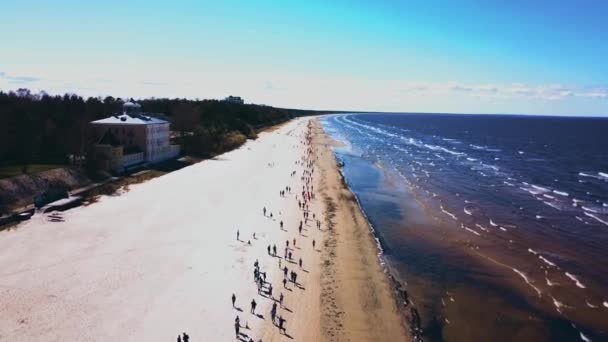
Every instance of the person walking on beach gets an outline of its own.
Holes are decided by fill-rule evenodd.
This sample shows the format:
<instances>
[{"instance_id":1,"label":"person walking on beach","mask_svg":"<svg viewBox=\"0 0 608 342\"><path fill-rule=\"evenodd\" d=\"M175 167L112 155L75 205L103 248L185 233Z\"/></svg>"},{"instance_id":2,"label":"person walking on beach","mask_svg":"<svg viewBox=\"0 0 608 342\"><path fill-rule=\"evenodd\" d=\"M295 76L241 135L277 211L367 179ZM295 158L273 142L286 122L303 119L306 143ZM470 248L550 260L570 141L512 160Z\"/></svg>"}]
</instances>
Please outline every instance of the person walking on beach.
<instances>
[{"instance_id":1,"label":"person walking on beach","mask_svg":"<svg viewBox=\"0 0 608 342\"><path fill-rule=\"evenodd\" d=\"M299 266L301 270L302 267L302 260L300 257L299 262Z\"/></svg>"},{"instance_id":2,"label":"person walking on beach","mask_svg":"<svg viewBox=\"0 0 608 342\"><path fill-rule=\"evenodd\" d=\"M184 332L183 331L183 336L182 338L183 342L189 342L189 335Z\"/></svg>"},{"instance_id":3,"label":"person walking on beach","mask_svg":"<svg viewBox=\"0 0 608 342\"><path fill-rule=\"evenodd\" d=\"M235 333L237 338L239 337L240 323L240 319L238 315L237 315L235 319L235 324L234 322L235 329Z\"/></svg>"},{"instance_id":4,"label":"person walking on beach","mask_svg":"<svg viewBox=\"0 0 608 342\"><path fill-rule=\"evenodd\" d=\"M277 310L277 306L276 302L274 302L271 311L271 319L274 324L275 322L276 314Z\"/></svg>"},{"instance_id":5,"label":"person walking on beach","mask_svg":"<svg viewBox=\"0 0 608 342\"><path fill-rule=\"evenodd\" d=\"M238 229L237 231L237 239L238 241L240 236L240 232Z\"/></svg>"},{"instance_id":6,"label":"person walking on beach","mask_svg":"<svg viewBox=\"0 0 608 342\"><path fill-rule=\"evenodd\" d=\"M282 292L281 291L279 298L279 303L281 308L283 308L283 302L284 296Z\"/></svg>"},{"instance_id":7,"label":"person walking on beach","mask_svg":"<svg viewBox=\"0 0 608 342\"><path fill-rule=\"evenodd\" d=\"M232 295L232 305L234 309L235 305L236 297L234 293Z\"/></svg>"},{"instance_id":8,"label":"person walking on beach","mask_svg":"<svg viewBox=\"0 0 608 342\"><path fill-rule=\"evenodd\" d=\"M314 251L316 243L316 242L313 238L312 245Z\"/></svg>"},{"instance_id":9,"label":"person walking on beach","mask_svg":"<svg viewBox=\"0 0 608 342\"><path fill-rule=\"evenodd\" d=\"M268 255L271 255L271 248L269 244L267 248Z\"/></svg>"},{"instance_id":10,"label":"person walking on beach","mask_svg":"<svg viewBox=\"0 0 608 342\"><path fill-rule=\"evenodd\" d=\"M276 245L273 245L273 252L276 257L277 254L277 250Z\"/></svg>"},{"instance_id":11,"label":"person walking on beach","mask_svg":"<svg viewBox=\"0 0 608 342\"><path fill-rule=\"evenodd\" d=\"M280 228L283 229L283 222L281 219L280 224Z\"/></svg>"},{"instance_id":12,"label":"person walking on beach","mask_svg":"<svg viewBox=\"0 0 608 342\"><path fill-rule=\"evenodd\" d=\"M256 301L255 300L254 298L251 303L251 313L254 314L255 314L255 309L257 305Z\"/></svg>"},{"instance_id":13,"label":"person walking on beach","mask_svg":"<svg viewBox=\"0 0 608 342\"><path fill-rule=\"evenodd\" d=\"M263 210L263 215L266 216L266 207L264 207Z\"/></svg>"},{"instance_id":14,"label":"person walking on beach","mask_svg":"<svg viewBox=\"0 0 608 342\"><path fill-rule=\"evenodd\" d=\"M285 278L284 277L283 282L284 288L286 288L287 279Z\"/></svg>"},{"instance_id":15,"label":"person walking on beach","mask_svg":"<svg viewBox=\"0 0 608 342\"><path fill-rule=\"evenodd\" d=\"M295 249L296 244L296 240L294 237L293 241L293 245Z\"/></svg>"},{"instance_id":16,"label":"person walking on beach","mask_svg":"<svg viewBox=\"0 0 608 342\"><path fill-rule=\"evenodd\" d=\"M177 338L177 342L182 342L181 335L178 334Z\"/></svg>"},{"instance_id":17,"label":"person walking on beach","mask_svg":"<svg viewBox=\"0 0 608 342\"><path fill-rule=\"evenodd\" d=\"M286 332L286 330L284 326L285 320L282 316L279 316L279 329L281 333L285 334Z\"/></svg>"}]
</instances>

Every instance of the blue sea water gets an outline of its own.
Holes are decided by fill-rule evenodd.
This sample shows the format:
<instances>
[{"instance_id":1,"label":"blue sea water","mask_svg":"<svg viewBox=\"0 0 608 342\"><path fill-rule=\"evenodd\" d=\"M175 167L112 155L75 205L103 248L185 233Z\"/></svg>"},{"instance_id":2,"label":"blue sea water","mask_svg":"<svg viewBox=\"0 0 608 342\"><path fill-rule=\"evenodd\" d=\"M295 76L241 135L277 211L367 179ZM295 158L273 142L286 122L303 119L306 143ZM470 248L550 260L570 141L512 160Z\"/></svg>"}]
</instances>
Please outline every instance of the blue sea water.
<instances>
[{"instance_id":1,"label":"blue sea water","mask_svg":"<svg viewBox=\"0 0 608 342\"><path fill-rule=\"evenodd\" d=\"M432 114L337 114L322 119L324 130L345 145L334 151L344 163L343 174L375 229L391 269L406 286L422 317L426 340L608 340L608 119L516 116Z\"/></svg>"}]
</instances>

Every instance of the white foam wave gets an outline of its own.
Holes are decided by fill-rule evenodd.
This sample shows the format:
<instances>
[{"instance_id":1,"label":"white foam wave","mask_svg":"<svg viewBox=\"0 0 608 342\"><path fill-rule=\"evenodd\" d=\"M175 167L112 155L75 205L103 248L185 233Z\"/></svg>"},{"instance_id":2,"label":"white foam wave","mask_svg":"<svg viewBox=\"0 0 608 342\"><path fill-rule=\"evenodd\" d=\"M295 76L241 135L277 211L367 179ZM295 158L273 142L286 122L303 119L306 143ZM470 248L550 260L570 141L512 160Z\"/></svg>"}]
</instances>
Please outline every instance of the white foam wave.
<instances>
[{"instance_id":1,"label":"white foam wave","mask_svg":"<svg viewBox=\"0 0 608 342\"><path fill-rule=\"evenodd\" d=\"M535 218L540 220L540 219L544 218L544 216L538 215L536 215Z\"/></svg>"},{"instance_id":2,"label":"white foam wave","mask_svg":"<svg viewBox=\"0 0 608 342\"><path fill-rule=\"evenodd\" d=\"M608 226L608 221L606 221L597 216L593 214L587 213L589 212L584 212L585 215L590 217L607 226Z\"/></svg>"},{"instance_id":3,"label":"white foam wave","mask_svg":"<svg viewBox=\"0 0 608 342\"><path fill-rule=\"evenodd\" d=\"M507 230L507 229L501 226L500 228L499 226L499 229L506 232Z\"/></svg>"},{"instance_id":4,"label":"white foam wave","mask_svg":"<svg viewBox=\"0 0 608 342\"><path fill-rule=\"evenodd\" d=\"M592 304L587 301L586 300L586 305L591 308L598 308L598 306Z\"/></svg>"},{"instance_id":5,"label":"white foam wave","mask_svg":"<svg viewBox=\"0 0 608 342\"><path fill-rule=\"evenodd\" d=\"M553 194L554 193L558 195L566 197L569 196L569 193L563 191L553 190Z\"/></svg>"},{"instance_id":6,"label":"white foam wave","mask_svg":"<svg viewBox=\"0 0 608 342\"><path fill-rule=\"evenodd\" d=\"M465 226L464 225L464 229L465 229L470 232L478 236L481 236L478 232L472 229Z\"/></svg>"},{"instance_id":7,"label":"white foam wave","mask_svg":"<svg viewBox=\"0 0 608 342\"><path fill-rule=\"evenodd\" d=\"M576 286L580 288L586 288L586 286L582 284L576 276L570 273L566 272L565 271L565 275L576 283Z\"/></svg>"},{"instance_id":8,"label":"white foam wave","mask_svg":"<svg viewBox=\"0 0 608 342\"><path fill-rule=\"evenodd\" d=\"M543 194L543 197L550 199L555 199L555 196L549 195L547 194Z\"/></svg>"},{"instance_id":9,"label":"white foam wave","mask_svg":"<svg viewBox=\"0 0 608 342\"><path fill-rule=\"evenodd\" d=\"M545 277L547 285L552 287L553 286L558 285L558 283L552 282L546 277Z\"/></svg>"},{"instance_id":10,"label":"white foam wave","mask_svg":"<svg viewBox=\"0 0 608 342\"><path fill-rule=\"evenodd\" d=\"M515 268L511 268L514 272L524 279L525 282L536 291L539 297L543 296L542 295L541 291L535 286L534 286L526 275L526 274L519 270Z\"/></svg>"},{"instance_id":11,"label":"white foam wave","mask_svg":"<svg viewBox=\"0 0 608 342\"><path fill-rule=\"evenodd\" d=\"M551 190L547 188L540 186L532 184L532 188L534 188L540 191L542 192L540 193L550 192Z\"/></svg>"},{"instance_id":12,"label":"white foam wave","mask_svg":"<svg viewBox=\"0 0 608 342\"><path fill-rule=\"evenodd\" d=\"M608 173L600 172L598 172L598 174L600 177L608 179Z\"/></svg>"},{"instance_id":13,"label":"white foam wave","mask_svg":"<svg viewBox=\"0 0 608 342\"><path fill-rule=\"evenodd\" d=\"M558 313L562 313L562 307L567 307L567 306L557 300L552 296L551 297L553 301L554 306L555 306Z\"/></svg>"},{"instance_id":14,"label":"white foam wave","mask_svg":"<svg viewBox=\"0 0 608 342\"><path fill-rule=\"evenodd\" d=\"M444 209L445 208L441 205L440 207L442 212L447 215L451 217L453 219L457 221L457 217L455 215L448 211Z\"/></svg>"},{"instance_id":15,"label":"white foam wave","mask_svg":"<svg viewBox=\"0 0 608 342\"><path fill-rule=\"evenodd\" d=\"M558 206L555 204L551 202L545 201L543 201L543 203L557 210L561 211L562 209Z\"/></svg>"},{"instance_id":16,"label":"white foam wave","mask_svg":"<svg viewBox=\"0 0 608 342\"><path fill-rule=\"evenodd\" d=\"M472 215L472 212L465 207L464 208L464 212L468 215Z\"/></svg>"},{"instance_id":17,"label":"white foam wave","mask_svg":"<svg viewBox=\"0 0 608 342\"><path fill-rule=\"evenodd\" d=\"M459 156L465 155L465 153L461 152L453 151L441 146L426 144L422 145L427 148L435 151L439 151L447 153L452 155Z\"/></svg>"},{"instance_id":18,"label":"white foam wave","mask_svg":"<svg viewBox=\"0 0 608 342\"><path fill-rule=\"evenodd\" d=\"M551 266L555 267L556 265L556 264L547 259L541 255L537 256L545 263L550 266Z\"/></svg>"},{"instance_id":19,"label":"white foam wave","mask_svg":"<svg viewBox=\"0 0 608 342\"><path fill-rule=\"evenodd\" d=\"M494 223L492 219L491 218L489 222L490 224L490 225L495 227L499 225L495 223Z\"/></svg>"},{"instance_id":20,"label":"white foam wave","mask_svg":"<svg viewBox=\"0 0 608 342\"><path fill-rule=\"evenodd\" d=\"M479 224L474 225L483 231L488 232L489 232L489 230L481 225Z\"/></svg>"},{"instance_id":21,"label":"white foam wave","mask_svg":"<svg viewBox=\"0 0 608 342\"><path fill-rule=\"evenodd\" d=\"M579 331L580 338L584 341L587 342L592 342L592 340L586 336L581 332Z\"/></svg>"},{"instance_id":22,"label":"white foam wave","mask_svg":"<svg viewBox=\"0 0 608 342\"><path fill-rule=\"evenodd\" d=\"M602 303L604 307L608 308L608 302L606 301L605 301Z\"/></svg>"},{"instance_id":23,"label":"white foam wave","mask_svg":"<svg viewBox=\"0 0 608 342\"><path fill-rule=\"evenodd\" d=\"M584 206L580 207L585 211L591 212L594 213L601 213L598 210Z\"/></svg>"},{"instance_id":24,"label":"white foam wave","mask_svg":"<svg viewBox=\"0 0 608 342\"><path fill-rule=\"evenodd\" d=\"M595 175L583 172L579 172L578 175L584 177L592 178L597 179L602 179L606 177L599 174L603 174L602 172L598 173L598 175ZM605 173L604 174L605 176Z\"/></svg>"},{"instance_id":25,"label":"white foam wave","mask_svg":"<svg viewBox=\"0 0 608 342\"><path fill-rule=\"evenodd\" d=\"M528 248L528 252L533 253L531 254L537 255L538 253L532 249L530 248Z\"/></svg>"}]
</instances>

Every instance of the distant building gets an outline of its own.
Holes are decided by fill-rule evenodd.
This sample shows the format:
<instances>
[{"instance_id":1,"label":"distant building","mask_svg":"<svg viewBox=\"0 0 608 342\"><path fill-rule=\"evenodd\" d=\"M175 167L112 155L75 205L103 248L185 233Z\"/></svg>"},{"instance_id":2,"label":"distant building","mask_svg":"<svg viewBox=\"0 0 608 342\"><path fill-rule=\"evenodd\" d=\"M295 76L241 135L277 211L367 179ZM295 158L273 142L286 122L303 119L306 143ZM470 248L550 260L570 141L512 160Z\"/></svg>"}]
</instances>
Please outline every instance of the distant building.
<instances>
[{"instance_id":1,"label":"distant building","mask_svg":"<svg viewBox=\"0 0 608 342\"><path fill-rule=\"evenodd\" d=\"M95 134L96 140L91 156L98 164L101 169L117 172L139 165L156 163L178 157L180 150L179 145L171 145L169 140L170 128L169 122L149 116L142 112L139 104L127 101L123 106L123 112L104 119L91 122L90 124Z\"/></svg>"},{"instance_id":2,"label":"distant building","mask_svg":"<svg viewBox=\"0 0 608 342\"><path fill-rule=\"evenodd\" d=\"M229 96L224 99L225 102L241 104L244 104L244 100L240 97L236 96Z\"/></svg>"}]
</instances>

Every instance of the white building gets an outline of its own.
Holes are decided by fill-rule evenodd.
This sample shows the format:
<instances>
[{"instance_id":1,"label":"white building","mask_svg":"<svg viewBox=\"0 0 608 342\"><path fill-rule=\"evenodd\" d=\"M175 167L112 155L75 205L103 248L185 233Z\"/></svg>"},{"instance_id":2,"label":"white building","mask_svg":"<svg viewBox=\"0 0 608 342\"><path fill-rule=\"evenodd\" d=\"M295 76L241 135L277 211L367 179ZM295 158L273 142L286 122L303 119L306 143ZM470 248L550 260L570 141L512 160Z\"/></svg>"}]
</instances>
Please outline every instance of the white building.
<instances>
[{"instance_id":1,"label":"white building","mask_svg":"<svg viewBox=\"0 0 608 342\"><path fill-rule=\"evenodd\" d=\"M175 158L179 155L180 150L179 145L170 145L170 123L166 121L141 113L139 104L128 102L123 105L123 112L104 119L91 122L98 142L95 149L94 158L107 161L108 165L103 167L116 171L120 171L135 165L145 163L157 163L168 159Z\"/></svg>"},{"instance_id":2,"label":"white building","mask_svg":"<svg viewBox=\"0 0 608 342\"><path fill-rule=\"evenodd\" d=\"M225 102L240 104L244 104L244 100L240 97L236 96L229 96L224 99Z\"/></svg>"}]
</instances>

